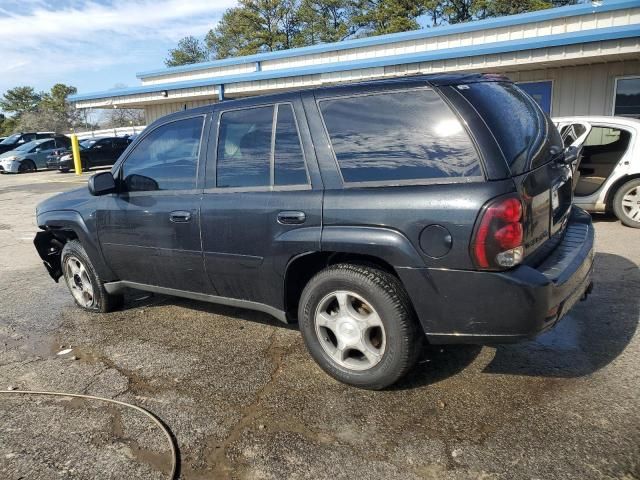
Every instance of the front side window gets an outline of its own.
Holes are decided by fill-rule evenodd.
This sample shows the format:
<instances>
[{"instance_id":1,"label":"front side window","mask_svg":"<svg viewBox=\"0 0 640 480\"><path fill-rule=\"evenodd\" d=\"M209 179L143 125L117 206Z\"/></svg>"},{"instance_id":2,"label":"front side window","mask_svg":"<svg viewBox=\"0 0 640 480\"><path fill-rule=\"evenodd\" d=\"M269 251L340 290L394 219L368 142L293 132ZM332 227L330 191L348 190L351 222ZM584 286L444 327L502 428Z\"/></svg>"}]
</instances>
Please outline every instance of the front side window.
<instances>
[{"instance_id":1,"label":"front side window","mask_svg":"<svg viewBox=\"0 0 640 480\"><path fill-rule=\"evenodd\" d=\"M35 148L38 149L41 151L51 150L51 149L55 148L55 143L52 139L51 141L47 141L40 144Z\"/></svg>"},{"instance_id":2,"label":"front side window","mask_svg":"<svg viewBox=\"0 0 640 480\"><path fill-rule=\"evenodd\" d=\"M197 168L204 118L199 116L165 124L155 129L140 142L127 158L122 169L122 180L127 191L184 190L195 189Z\"/></svg>"},{"instance_id":3,"label":"front side window","mask_svg":"<svg viewBox=\"0 0 640 480\"><path fill-rule=\"evenodd\" d=\"M640 77L634 78L622 78L617 80L616 85L615 100L614 115L628 116L629 117L640 118Z\"/></svg>"},{"instance_id":4,"label":"front side window","mask_svg":"<svg viewBox=\"0 0 640 480\"><path fill-rule=\"evenodd\" d=\"M320 108L344 182L387 182L479 176L481 172L476 151L469 137L456 116L433 90L418 90L335 98L319 101Z\"/></svg>"},{"instance_id":5,"label":"front side window","mask_svg":"<svg viewBox=\"0 0 640 480\"><path fill-rule=\"evenodd\" d=\"M243 188L248 187L261 187L270 185L270 165L272 130L274 107L269 106L223 112L220 119L217 153L216 180L217 187Z\"/></svg>"}]
</instances>

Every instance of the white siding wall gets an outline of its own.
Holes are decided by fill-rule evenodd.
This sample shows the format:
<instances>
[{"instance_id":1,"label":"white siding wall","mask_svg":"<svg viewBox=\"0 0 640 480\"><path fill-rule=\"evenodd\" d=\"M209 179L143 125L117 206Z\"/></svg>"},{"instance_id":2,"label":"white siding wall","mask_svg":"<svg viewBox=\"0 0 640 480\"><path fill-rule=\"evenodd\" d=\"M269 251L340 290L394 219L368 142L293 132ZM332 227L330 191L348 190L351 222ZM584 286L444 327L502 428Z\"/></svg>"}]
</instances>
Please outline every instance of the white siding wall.
<instances>
[{"instance_id":1,"label":"white siding wall","mask_svg":"<svg viewBox=\"0 0 640 480\"><path fill-rule=\"evenodd\" d=\"M532 70L526 71L502 71L515 82L553 80L552 105L552 115L557 116L580 115L612 115L615 79L621 76L640 75L640 60L625 61ZM175 102L149 105L145 107L147 124L163 116L183 109L185 105L189 108L215 103L215 98L201 101ZM292 89L322 83L319 75L312 77L296 77L289 79ZM234 92L252 94L256 87L255 82L234 85ZM345 72L351 80L361 75L367 78L374 73L366 70L366 72ZM332 74L331 82L340 82L339 74ZM395 75L402 73L401 67L394 67ZM404 71L411 73L411 66L404 66ZM386 73L378 71L376 76L382 76Z\"/></svg>"},{"instance_id":2,"label":"white siding wall","mask_svg":"<svg viewBox=\"0 0 640 480\"><path fill-rule=\"evenodd\" d=\"M634 75L640 75L640 60L629 60L631 61L604 63L598 64L545 69L517 72L509 72L508 76L515 81L536 81L553 80L552 103L552 116L589 115L611 115L613 108L615 81L616 77Z\"/></svg>"},{"instance_id":3,"label":"white siding wall","mask_svg":"<svg viewBox=\"0 0 640 480\"><path fill-rule=\"evenodd\" d=\"M163 116L185 109L185 104L187 109L207 105L212 103L216 100L211 99L209 100L205 100L181 102L177 102L157 104L149 105L145 107L145 117L147 125L148 125L155 120Z\"/></svg>"}]
</instances>

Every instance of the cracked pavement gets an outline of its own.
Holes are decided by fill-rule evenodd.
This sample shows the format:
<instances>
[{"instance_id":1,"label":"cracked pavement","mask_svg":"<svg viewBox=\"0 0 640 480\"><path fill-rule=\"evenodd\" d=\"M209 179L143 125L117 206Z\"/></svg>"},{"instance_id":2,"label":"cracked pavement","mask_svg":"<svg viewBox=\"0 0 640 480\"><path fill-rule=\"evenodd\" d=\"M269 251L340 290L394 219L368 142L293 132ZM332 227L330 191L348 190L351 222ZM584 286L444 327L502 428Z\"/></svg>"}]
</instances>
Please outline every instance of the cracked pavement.
<instances>
[{"instance_id":1,"label":"cracked pavement","mask_svg":"<svg viewBox=\"0 0 640 480\"><path fill-rule=\"evenodd\" d=\"M528 343L493 347L459 346L427 347L417 367L398 386L383 392L362 391L337 383L323 373L307 355L296 326L287 326L261 313L133 291L127 293L125 309L108 314L90 314L75 308L65 285L52 283L33 248L35 204L53 193L84 185L88 177L42 172L0 178L0 389L49 390L103 396L143 406L161 418L175 435L180 449L182 479L340 479L344 478L389 479L530 479L640 479L640 342L637 328L640 312L640 231L624 227L613 218L596 216L597 253L594 294L570 313L555 329ZM0 478L9 479L167 478L170 458L164 437L147 418L133 411L86 400L0 395ZM62 348L73 348L70 354L56 355Z\"/></svg>"}]
</instances>

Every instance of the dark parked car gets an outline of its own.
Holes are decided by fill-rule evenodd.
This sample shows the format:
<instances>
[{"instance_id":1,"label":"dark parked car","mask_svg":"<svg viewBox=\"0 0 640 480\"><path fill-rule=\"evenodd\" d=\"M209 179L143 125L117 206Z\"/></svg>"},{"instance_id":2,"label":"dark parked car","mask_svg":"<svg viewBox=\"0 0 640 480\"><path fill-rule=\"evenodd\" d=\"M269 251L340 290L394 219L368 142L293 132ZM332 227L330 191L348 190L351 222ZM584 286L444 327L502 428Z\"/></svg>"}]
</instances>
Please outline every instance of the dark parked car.
<instances>
[{"instance_id":1,"label":"dark parked car","mask_svg":"<svg viewBox=\"0 0 640 480\"><path fill-rule=\"evenodd\" d=\"M26 133L20 132L22 133L17 133L3 139L0 143L0 154L14 149L26 143L36 140L47 138L53 138L56 134L53 132L30 132Z\"/></svg>"},{"instance_id":2,"label":"dark parked car","mask_svg":"<svg viewBox=\"0 0 640 480\"><path fill-rule=\"evenodd\" d=\"M283 321L297 321L310 354L327 373L344 382L364 388L381 389L398 380L415 362L422 344L510 342L529 338L554 326L591 287L594 233L589 214L572 206L571 167L577 152L564 148L556 127L532 99L504 78L475 75L443 75L407 77L230 101L168 115L146 129L110 171L93 175L87 188L56 196L38 205L36 247L53 279L64 278L78 306L102 313L122 305L124 287L261 310Z\"/></svg>"},{"instance_id":3,"label":"dark parked car","mask_svg":"<svg viewBox=\"0 0 640 480\"><path fill-rule=\"evenodd\" d=\"M101 166L109 166L114 164L131 142L130 137L106 137L100 138L86 139L80 142L80 154L83 170L88 170L94 167ZM69 150L65 155L52 155L47 164L52 168L57 168L62 172L67 172L74 168L73 157Z\"/></svg>"}]
</instances>

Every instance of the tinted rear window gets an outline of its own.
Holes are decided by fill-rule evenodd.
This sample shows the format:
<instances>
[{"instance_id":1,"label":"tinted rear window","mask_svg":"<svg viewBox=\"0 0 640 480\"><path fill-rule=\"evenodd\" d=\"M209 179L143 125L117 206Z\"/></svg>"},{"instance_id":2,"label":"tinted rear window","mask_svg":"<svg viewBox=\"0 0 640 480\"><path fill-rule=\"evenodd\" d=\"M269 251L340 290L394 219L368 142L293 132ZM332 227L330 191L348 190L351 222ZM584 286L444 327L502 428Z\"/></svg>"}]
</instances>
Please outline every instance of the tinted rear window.
<instances>
[{"instance_id":1,"label":"tinted rear window","mask_svg":"<svg viewBox=\"0 0 640 480\"><path fill-rule=\"evenodd\" d=\"M488 125L494 136L514 174L522 173L550 161L552 156L548 149L553 145L561 149L562 142L556 128L548 117L539 107L533 99L513 84L500 82L487 82L461 85L457 88L463 96L472 104Z\"/></svg>"},{"instance_id":2,"label":"tinted rear window","mask_svg":"<svg viewBox=\"0 0 640 480\"><path fill-rule=\"evenodd\" d=\"M343 97L322 100L319 105L344 182L391 182L480 176L481 172L476 151L462 124L437 93L431 90L421 89L417 90Z\"/></svg>"}]
</instances>

